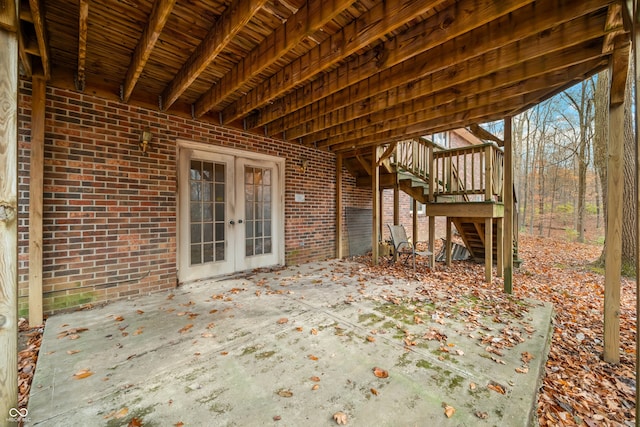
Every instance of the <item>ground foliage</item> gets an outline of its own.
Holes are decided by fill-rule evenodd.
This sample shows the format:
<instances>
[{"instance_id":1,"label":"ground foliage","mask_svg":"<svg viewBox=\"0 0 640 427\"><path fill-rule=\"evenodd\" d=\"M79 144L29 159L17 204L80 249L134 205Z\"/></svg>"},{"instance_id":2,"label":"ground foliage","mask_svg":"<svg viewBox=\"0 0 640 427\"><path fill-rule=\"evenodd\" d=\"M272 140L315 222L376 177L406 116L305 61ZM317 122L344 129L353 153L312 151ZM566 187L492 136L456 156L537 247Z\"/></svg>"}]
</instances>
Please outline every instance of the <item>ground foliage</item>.
<instances>
[{"instance_id":1,"label":"ground foliage","mask_svg":"<svg viewBox=\"0 0 640 427\"><path fill-rule=\"evenodd\" d=\"M514 274L514 296L508 296L502 292L502 279L496 277L491 284L484 283L483 265L469 262L456 262L448 268L439 264L433 269L428 268L424 258L418 259L416 273L409 267L384 261L376 266L371 266L370 257L359 258L363 265L359 270L364 283L367 276L392 277L417 283L417 291L443 307L455 300L472 295L482 303L475 306L481 313L461 312L468 317L490 314L495 321L500 322L500 317L507 313L520 317L525 306L518 302L522 297L554 303L555 312L554 331L538 401L538 418L541 426L603 425L608 426L634 425L635 419L635 281L623 279L621 286L621 363L613 367L600 359L603 349L602 337L603 333L604 277L589 266L600 254L601 246L568 242L564 240L522 236L520 243L520 257L525 262ZM20 325L19 380L19 407L26 407L32 378L35 371L43 330L42 325L30 329L24 320ZM503 335L487 342L486 351L492 353L494 362L500 364L501 346L515 345L528 337L528 332L504 328ZM425 334L424 339L447 340L437 334L438 316L432 318L436 324ZM529 357L523 353L520 373L527 374ZM333 416L338 424L348 422L340 413ZM449 417L455 412L455 408L444 407L445 414ZM416 313L415 322L423 323L424 313ZM372 372L377 376L385 370L375 367ZM409 347L415 337L406 337L405 343ZM392 302L398 296L390 294L385 296ZM445 352L454 351L443 346Z\"/></svg>"}]
</instances>

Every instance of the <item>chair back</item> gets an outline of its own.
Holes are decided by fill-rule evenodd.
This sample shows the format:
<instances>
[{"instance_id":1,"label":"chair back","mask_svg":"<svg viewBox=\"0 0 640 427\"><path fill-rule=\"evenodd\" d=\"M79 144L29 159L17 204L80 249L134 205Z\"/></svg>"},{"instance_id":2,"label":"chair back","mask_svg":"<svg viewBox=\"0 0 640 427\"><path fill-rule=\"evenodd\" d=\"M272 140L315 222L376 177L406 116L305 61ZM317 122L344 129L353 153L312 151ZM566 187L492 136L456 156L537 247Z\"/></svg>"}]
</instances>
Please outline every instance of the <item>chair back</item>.
<instances>
[{"instance_id":1,"label":"chair back","mask_svg":"<svg viewBox=\"0 0 640 427\"><path fill-rule=\"evenodd\" d=\"M403 246L412 247L408 240L405 229L403 225L399 225L387 224L390 231L391 238L393 245L396 250L400 250Z\"/></svg>"}]
</instances>

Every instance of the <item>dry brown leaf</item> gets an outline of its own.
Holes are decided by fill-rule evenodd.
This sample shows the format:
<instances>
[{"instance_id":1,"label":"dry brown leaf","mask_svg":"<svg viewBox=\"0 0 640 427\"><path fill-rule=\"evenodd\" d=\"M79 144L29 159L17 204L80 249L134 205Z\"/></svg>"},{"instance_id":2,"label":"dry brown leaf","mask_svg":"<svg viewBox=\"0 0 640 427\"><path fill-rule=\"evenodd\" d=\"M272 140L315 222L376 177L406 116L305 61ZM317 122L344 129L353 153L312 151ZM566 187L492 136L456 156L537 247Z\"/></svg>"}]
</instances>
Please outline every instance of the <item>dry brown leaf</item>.
<instances>
[{"instance_id":1,"label":"dry brown leaf","mask_svg":"<svg viewBox=\"0 0 640 427\"><path fill-rule=\"evenodd\" d=\"M135 336L139 335L143 333L143 327L139 327L133 334Z\"/></svg>"},{"instance_id":2,"label":"dry brown leaf","mask_svg":"<svg viewBox=\"0 0 640 427\"><path fill-rule=\"evenodd\" d=\"M135 311L137 312L136 313L140 315L145 313L144 312L144 311L139 309Z\"/></svg>"},{"instance_id":3,"label":"dry brown leaf","mask_svg":"<svg viewBox=\"0 0 640 427\"><path fill-rule=\"evenodd\" d=\"M188 324L179 330L179 333L185 333L189 331L193 326L193 324Z\"/></svg>"},{"instance_id":4,"label":"dry brown leaf","mask_svg":"<svg viewBox=\"0 0 640 427\"><path fill-rule=\"evenodd\" d=\"M68 355L72 355L80 352L80 350L69 350L66 352Z\"/></svg>"},{"instance_id":5,"label":"dry brown leaf","mask_svg":"<svg viewBox=\"0 0 640 427\"><path fill-rule=\"evenodd\" d=\"M372 394L377 396L378 394L378 393L377 389L373 388L370 389L370 390Z\"/></svg>"},{"instance_id":6,"label":"dry brown leaf","mask_svg":"<svg viewBox=\"0 0 640 427\"><path fill-rule=\"evenodd\" d=\"M126 407L124 407L117 412L114 415L115 418L118 419L124 418L128 413L128 408Z\"/></svg>"},{"instance_id":7,"label":"dry brown leaf","mask_svg":"<svg viewBox=\"0 0 640 427\"><path fill-rule=\"evenodd\" d=\"M312 376L314 377L310 377L310 380L315 382L319 382L320 380L320 378L316 376Z\"/></svg>"},{"instance_id":8,"label":"dry brown leaf","mask_svg":"<svg viewBox=\"0 0 640 427\"><path fill-rule=\"evenodd\" d=\"M529 368L525 366L526 367L521 367L515 368L515 371L518 373L525 374L529 372Z\"/></svg>"},{"instance_id":9,"label":"dry brown leaf","mask_svg":"<svg viewBox=\"0 0 640 427\"><path fill-rule=\"evenodd\" d=\"M91 370L87 369L82 369L74 374L73 377L76 379L83 379L93 375L93 372Z\"/></svg>"},{"instance_id":10,"label":"dry brown leaf","mask_svg":"<svg viewBox=\"0 0 640 427\"><path fill-rule=\"evenodd\" d=\"M124 320L124 317L122 316L118 316L113 319L117 322L120 322Z\"/></svg>"},{"instance_id":11,"label":"dry brown leaf","mask_svg":"<svg viewBox=\"0 0 640 427\"><path fill-rule=\"evenodd\" d=\"M296 331L298 332L302 332L303 331L303 327L296 327Z\"/></svg>"},{"instance_id":12,"label":"dry brown leaf","mask_svg":"<svg viewBox=\"0 0 640 427\"><path fill-rule=\"evenodd\" d=\"M308 357L310 360L317 361L318 359L319 358L311 354L309 355L308 356Z\"/></svg>"},{"instance_id":13,"label":"dry brown leaf","mask_svg":"<svg viewBox=\"0 0 640 427\"><path fill-rule=\"evenodd\" d=\"M313 328L311 330L311 334L313 335L317 335L318 333L317 329Z\"/></svg>"},{"instance_id":14,"label":"dry brown leaf","mask_svg":"<svg viewBox=\"0 0 640 427\"><path fill-rule=\"evenodd\" d=\"M375 342L376 340L376 338L372 336L370 336L370 335L366 337L367 341L371 342Z\"/></svg>"},{"instance_id":15,"label":"dry brown leaf","mask_svg":"<svg viewBox=\"0 0 640 427\"><path fill-rule=\"evenodd\" d=\"M374 375L379 378L388 378L389 375L387 371L383 369L378 367L374 367L373 370Z\"/></svg>"},{"instance_id":16,"label":"dry brown leaf","mask_svg":"<svg viewBox=\"0 0 640 427\"><path fill-rule=\"evenodd\" d=\"M141 427L143 426L142 421L138 418L135 417L131 419L127 427Z\"/></svg>"},{"instance_id":17,"label":"dry brown leaf","mask_svg":"<svg viewBox=\"0 0 640 427\"><path fill-rule=\"evenodd\" d=\"M315 391L315 390L319 389L319 385L318 384L314 384L311 389L311 390Z\"/></svg>"},{"instance_id":18,"label":"dry brown leaf","mask_svg":"<svg viewBox=\"0 0 640 427\"><path fill-rule=\"evenodd\" d=\"M288 398L293 396L293 392L289 390L285 389L282 389L277 392L277 393L279 396Z\"/></svg>"},{"instance_id":19,"label":"dry brown leaf","mask_svg":"<svg viewBox=\"0 0 640 427\"><path fill-rule=\"evenodd\" d=\"M286 318L281 318L276 322L279 324L286 324L288 321L288 319Z\"/></svg>"},{"instance_id":20,"label":"dry brown leaf","mask_svg":"<svg viewBox=\"0 0 640 427\"><path fill-rule=\"evenodd\" d=\"M487 387L492 390L504 395L506 393L505 389L501 386L497 384L490 383Z\"/></svg>"},{"instance_id":21,"label":"dry brown leaf","mask_svg":"<svg viewBox=\"0 0 640 427\"><path fill-rule=\"evenodd\" d=\"M348 419L346 414L342 412L335 412L337 413L333 414L333 418L338 425L347 425L347 421Z\"/></svg>"},{"instance_id":22,"label":"dry brown leaf","mask_svg":"<svg viewBox=\"0 0 640 427\"><path fill-rule=\"evenodd\" d=\"M451 418L455 413L455 411L456 411L454 407L448 405L444 405L444 412L447 418Z\"/></svg>"},{"instance_id":23,"label":"dry brown leaf","mask_svg":"<svg viewBox=\"0 0 640 427\"><path fill-rule=\"evenodd\" d=\"M475 411L475 416L481 419L487 419L489 415L488 414L487 412L477 411L476 413Z\"/></svg>"},{"instance_id":24,"label":"dry brown leaf","mask_svg":"<svg viewBox=\"0 0 640 427\"><path fill-rule=\"evenodd\" d=\"M273 420L275 421L279 421L281 420L281 416L277 415L275 415L274 417L273 415Z\"/></svg>"},{"instance_id":25,"label":"dry brown leaf","mask_svg":"<svg viewBox=\"0 0 640 427\"><path fill-rule=\"evenodd\" d=\"M521 359L524 364L528 364L529 362L535 358L531 353L527 352L523 352L521 355Z\"/></svg>"}]
</instances>

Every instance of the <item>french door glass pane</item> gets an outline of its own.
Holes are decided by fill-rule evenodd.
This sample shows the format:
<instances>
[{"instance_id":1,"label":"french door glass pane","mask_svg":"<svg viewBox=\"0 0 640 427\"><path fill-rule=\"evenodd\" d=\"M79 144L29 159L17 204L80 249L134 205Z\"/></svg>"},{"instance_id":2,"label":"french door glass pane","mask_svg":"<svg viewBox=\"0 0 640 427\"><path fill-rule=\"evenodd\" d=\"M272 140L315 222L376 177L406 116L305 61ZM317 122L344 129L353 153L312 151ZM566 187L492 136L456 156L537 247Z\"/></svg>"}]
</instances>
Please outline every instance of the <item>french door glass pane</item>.
<instances>
[{"instance_id":1,"label":"french door glass pane","mask_svg":"<svg viewBox=\"0 0 640 427\"><path fill-rule=\"evenodd\" d=\"M193 265L225 260L225 235L224 231L225 217L226 164L192 160L190 174L190 235L191 249L190 264Z\"/></svg>"},{"instance_id":2,"label":"french door glass pane","mask_svg":"<svg viewBox=\"0 0 640 427\"><path fill-rule=\"evenodd\" d=\"M271 194L272 190L271 181L271 169L245 166L245 255L249 256L266 254L272 252L271 243Z\"/></svg>"}]
</instances>

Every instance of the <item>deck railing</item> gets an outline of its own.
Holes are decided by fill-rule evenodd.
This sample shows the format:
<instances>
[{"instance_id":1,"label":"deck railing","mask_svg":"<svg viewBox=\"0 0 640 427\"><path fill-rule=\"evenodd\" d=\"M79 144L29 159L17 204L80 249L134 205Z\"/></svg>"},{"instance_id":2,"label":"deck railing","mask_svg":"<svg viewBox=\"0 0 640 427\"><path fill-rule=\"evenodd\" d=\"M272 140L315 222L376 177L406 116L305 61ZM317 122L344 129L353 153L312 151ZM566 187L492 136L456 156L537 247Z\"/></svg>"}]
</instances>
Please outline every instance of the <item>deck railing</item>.
<instances>
[{"instance_id":1,"label":"deck railing","mask_svg":"<svg viewBox=\"0 0 640 427\"><path fill-rule=\"evenodd\" d=\"M397 142L394 159L397 166L429 182L430 200L435 201L440 197L447 196L457 201L501 201L503 197L503 173L504 169L503 150L494 143L488 143L450 149L442 149L426 139L414 139Z\"/></svg>"}]
</instances>

